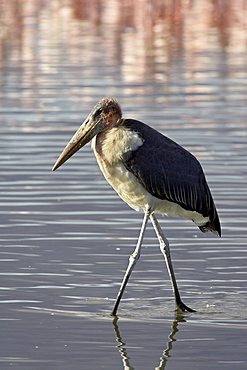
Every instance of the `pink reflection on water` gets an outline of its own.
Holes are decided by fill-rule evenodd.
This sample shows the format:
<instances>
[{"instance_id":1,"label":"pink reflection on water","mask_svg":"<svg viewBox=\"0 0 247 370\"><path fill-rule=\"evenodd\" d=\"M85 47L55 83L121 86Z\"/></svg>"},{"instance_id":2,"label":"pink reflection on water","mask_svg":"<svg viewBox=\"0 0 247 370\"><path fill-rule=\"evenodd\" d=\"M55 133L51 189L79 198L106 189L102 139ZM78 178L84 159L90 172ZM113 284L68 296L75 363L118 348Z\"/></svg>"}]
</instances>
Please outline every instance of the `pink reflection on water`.
<instances>
[{"instance_id":1,"label":"pink reflection on water","mask_svg":"<svg viewBox=\"0 0 247 370\"><path fill-rule=\"evenodd\" d=\"M133 42L136 38L144 40L140 43L131 45L139 50L144 49L143 55L155 55L156 49L169 49L170 53L186 50L203 50L214 47L246 50L247 5L245 0L228 0L224 1L210 0L171 0L166 2L157 0L121 0L117 1L109 0L69 0L61 2L54 0L19 0L14 1L2 0L1 5L1 27L0 31L1 47L1 59L8 57L8 45L12 46L11 55L13 59L20 53L23 59L32 57L31 49L35 46L43 49L55 42L65 42L68 53L71 46L78 43L78 39L90 37L103 37L106 45L106 53L108 48L108 40L112 39L116 46L125 43L125 38L130 32Z\"/></svg>"}]
</instances>

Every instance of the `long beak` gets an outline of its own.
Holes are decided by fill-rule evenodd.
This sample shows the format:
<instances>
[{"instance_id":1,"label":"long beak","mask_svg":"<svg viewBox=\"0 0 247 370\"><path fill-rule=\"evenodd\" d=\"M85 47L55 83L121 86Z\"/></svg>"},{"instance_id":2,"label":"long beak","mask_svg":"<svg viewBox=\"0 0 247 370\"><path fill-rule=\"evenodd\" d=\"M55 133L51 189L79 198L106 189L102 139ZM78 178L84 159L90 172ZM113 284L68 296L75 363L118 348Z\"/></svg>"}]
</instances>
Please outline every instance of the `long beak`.
<instances>
[{"instance_id":1,"label":"long beak","mask_svg":"<svg viewBox=\"0 0 247 370\"><path fill-rule=\"evenodd\" d=\"M81 148L86 144L106 126L105 120L101 117L95 120L93 118L91 112L86 120L82 124L71 139L61 154L53 167L52 171L54 171L58 168L64 163L74 154Z\"/></svg>"}]
</instances>

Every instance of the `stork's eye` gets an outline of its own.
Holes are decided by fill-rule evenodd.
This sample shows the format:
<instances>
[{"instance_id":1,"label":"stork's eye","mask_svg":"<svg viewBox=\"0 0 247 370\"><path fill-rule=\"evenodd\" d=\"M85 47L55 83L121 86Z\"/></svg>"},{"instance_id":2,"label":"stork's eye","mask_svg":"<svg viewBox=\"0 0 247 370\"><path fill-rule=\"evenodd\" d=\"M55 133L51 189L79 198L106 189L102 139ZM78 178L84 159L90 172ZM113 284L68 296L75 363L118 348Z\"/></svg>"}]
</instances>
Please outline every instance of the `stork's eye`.
<instances>
[{"instance_id":1,"label":"stork's eye","mask_svg":"<svg viewBox=\"0 0 247 370\"><path fill-rule=\"evenodd\" d=\"M102 113L103 109L101 108L99 108L99 110L98 108L94 114L94 117L96 117L100 115Z\"/></svg>"}]
</instances>

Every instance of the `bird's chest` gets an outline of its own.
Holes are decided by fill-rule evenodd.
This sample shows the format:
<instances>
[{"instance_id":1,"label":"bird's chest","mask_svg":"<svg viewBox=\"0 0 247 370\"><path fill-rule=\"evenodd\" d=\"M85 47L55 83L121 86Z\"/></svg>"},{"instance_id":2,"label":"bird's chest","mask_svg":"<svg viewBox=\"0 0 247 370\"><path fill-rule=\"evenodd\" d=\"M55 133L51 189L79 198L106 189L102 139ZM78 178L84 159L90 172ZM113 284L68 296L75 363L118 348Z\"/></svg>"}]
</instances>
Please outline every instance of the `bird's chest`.
<instances>
[{"instance_id":1,"label":"bird's chest","mask_svg":"<svg viewBox=\"0 0 247 370\"><path fill-rule=\"evenodd\" d=\"M137 150L139 146L143 145L143 140L139 136L137 132L131 131L121 126L119 127L115 127L100 133L93 139L92 145L96 158L101 169L108 181L110 177L114 176L114 177L118 176L118 171L119 165L123 164L123 155L128 152Z\"/></svg>"},{"instance_id":2,"label":"bird's chest","mask_svg":"<svg viewBox=\"0 0 247 370\"><path fill-rule=\"evenodd\" d=\"M106 179L123 200L136 210L146 207L147 199L150 195L142 186L131 172L126 169L122 160L123 154L129 151L137 150L139 146L143 145L143 140L134 132L129 132L124 129L118 129L114 128L108 133L103 132L95 137L92 145L98 164Z\"/></svg>"}]
</instances>

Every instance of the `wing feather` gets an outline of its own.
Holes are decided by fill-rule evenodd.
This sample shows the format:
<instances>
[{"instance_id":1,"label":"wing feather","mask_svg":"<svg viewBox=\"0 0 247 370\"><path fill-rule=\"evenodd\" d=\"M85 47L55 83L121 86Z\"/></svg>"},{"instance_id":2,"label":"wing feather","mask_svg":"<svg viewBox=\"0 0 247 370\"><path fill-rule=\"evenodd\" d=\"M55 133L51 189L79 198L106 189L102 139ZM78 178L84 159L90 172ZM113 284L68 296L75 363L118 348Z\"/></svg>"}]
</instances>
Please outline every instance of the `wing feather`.
<instances>
[{"instance_id":1,"label":"wing feather","mask_svg":"<svg viewBox=\"0 0 247 370\"><path fill-rule=\"evenodd\" d=\"M133 151L129 151L123 155L123 163L128 170L135 175L138 180L147 191L154 196L160 199L165 199L178 204L186 210L195 211L202 214L205 217L211 215L215 218L216 209L201 166L197 159L189 152L178 144L150 127L139 121L129 119L124 121L124 126L132 131L136 131L143 141L143 145Z\"/></svg>"}]
</instances>

